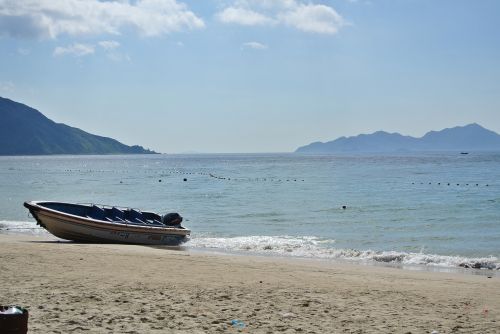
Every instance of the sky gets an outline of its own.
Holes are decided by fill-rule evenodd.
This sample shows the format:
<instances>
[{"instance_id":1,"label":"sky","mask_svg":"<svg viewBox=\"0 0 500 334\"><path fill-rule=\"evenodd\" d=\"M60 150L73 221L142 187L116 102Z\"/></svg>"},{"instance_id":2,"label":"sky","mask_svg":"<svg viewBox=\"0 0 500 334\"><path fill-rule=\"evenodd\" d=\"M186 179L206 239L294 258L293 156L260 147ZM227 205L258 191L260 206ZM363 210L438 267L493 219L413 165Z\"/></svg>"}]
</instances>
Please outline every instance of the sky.
<instances>
[{"instance_id":1,"label":"sky","mask_svg":"<svg viewBox=\"0 0 500 334\"><path fill-rule=\"evenodd\" d=\"M430 131L476 122L500 134L500 1L492 0L152 0L0 0L0 95L31 106L58 123L64 123L95 134L111 137L129 145L138 144L161 153L220 153L289 152L306 144L381 130L419 137Z\"/></svg>"}]
</instances>

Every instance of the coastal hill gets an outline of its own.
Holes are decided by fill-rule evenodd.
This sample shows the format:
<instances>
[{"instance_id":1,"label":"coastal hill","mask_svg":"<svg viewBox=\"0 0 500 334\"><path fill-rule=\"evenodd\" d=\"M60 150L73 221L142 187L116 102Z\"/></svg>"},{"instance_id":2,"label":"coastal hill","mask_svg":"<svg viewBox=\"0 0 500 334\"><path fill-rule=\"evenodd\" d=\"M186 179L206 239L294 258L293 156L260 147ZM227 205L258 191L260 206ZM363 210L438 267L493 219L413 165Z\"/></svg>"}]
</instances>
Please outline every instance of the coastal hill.
<instances>
[{"instance_id":1,"label":"coastal hill","mask_svg":"<svg viewBox=\"0 0 500 334\"><path fill-rule=\"evenodd\" d=\"M110 138L94 135L73 127L60 123L56 123L46 117L38 111L26 105L4 98L0 97L0 155L39 155L62 154L149 154L156 153L139 146L128 146Z\"/></svg>"},{"instance_id":2,"label":"coastal hill","mask_svg":"<svg viewBox=\"0 0 500 334\"><path fill-rule=\"evenodd\" d=\"M437 151L500 151L500 135L473 122L473 124L444 129L440 131L430 131L420 138L408 136L404 136L398 133L388 133L383 131L379 131L372 134L363 134L351 137L341 137L335 140L324 143L322 142L315 142L299 148L294 152L301 153L339 153L372 152Z\"/></svg>"}]
</instances>

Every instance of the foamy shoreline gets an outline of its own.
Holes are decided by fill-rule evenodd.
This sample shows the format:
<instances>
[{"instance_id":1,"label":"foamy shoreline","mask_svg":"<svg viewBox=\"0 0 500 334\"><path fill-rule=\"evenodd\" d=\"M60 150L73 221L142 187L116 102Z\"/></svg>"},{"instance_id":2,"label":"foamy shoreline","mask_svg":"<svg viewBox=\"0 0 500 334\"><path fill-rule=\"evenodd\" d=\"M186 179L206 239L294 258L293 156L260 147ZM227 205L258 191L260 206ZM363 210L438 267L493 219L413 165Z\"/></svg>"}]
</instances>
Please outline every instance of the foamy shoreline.
<instances>
[{"instance_id":1,"label":"foamy shoreline","mask_svg":"<svg viewBox=\"0 0 500 334\"><path fill-rule=\"evenodd\" d=\"M296 259L317 260L331 262L349 263L363 265L385 266L409 270L419 270L439 272L446 272L489 276L494 275L500 276L500 259L494 256L476 257L468 257L460 255L444 255L420 253L411 253L400 251L383 251L348 249L335 248L335 241L322 240L313 236L296 237L292 236L250 236L226 237L194 236L184 246L186 250L210 253L236 255L274 257ZM40 227L34 227L34 222L0 221L0 234L21 235L35 235L52 237L52 235ZM324 243L331 243L330 247L324 247Z\"/></svg>"},{"instance_id":2,"label":"foamy shoreline","mask_svg":"<svg viewBox=\"0 0 500 334\"><path fill-rule=\"evenodd\" d=\"M327 248L316 246L319 242L315 241L316 237L260 236L248 236L244 237L220 238L193 238L186 246L207 252L224 253L249 256L268 256L295 259L305 259L329 261L357 264L394 267L403 269L474 274L499 275L500 260L493 256L472 258L468 257L419 253L410 253L398 251L382 251L347 249Z\"/></svg>"},{"instance_id":3,"label":"foamy shoreline","mask_svg":"<svg viewBox=\"0 0 500 334\"><path fill-rule=\"evenodd\" d=\"M323 261L293 260L273 257L223 256L128 245L103 245L56 242L37 236L0 235L0 293L2 304L18 304L29 308L31 332L77 332L97 333L118 332L141 333L198 333L237 332L262 333L283 331L289 333L408 333L429 333L434 330L440 333L496 333L500 322L500 278L480 276L403 270L384 267L328 263ZM240 320L234 326L232 320ZM241 322L245 328L237 328Z\"/></svg>"},{"instance_id":4,"label":"foamy shoreline","mask_svg":"<svg viewBox=\"0 0 500 334\"><path fill-rule=\"evenodd\" d=\"M184 251L191 253L203 255L226 256L249 257L269 259L276 259L280 261L287 261L301 263L307 262L327 265L331 266L340 265L387 268L397 270L431 272L432 273L442 273L462 275L495 276L500 278L500 269L485 269L487 268L476 269L471 267L467 268L461 267L439 266L431 266L420 264L407 264L388 262L378 262L371 260L348 259L342 258L332 258L334 259L323 258L287 256L261 253L250 253L243 251L230 251L214 249L198 248L185 248Z\"/></svg>"}]
</instances>

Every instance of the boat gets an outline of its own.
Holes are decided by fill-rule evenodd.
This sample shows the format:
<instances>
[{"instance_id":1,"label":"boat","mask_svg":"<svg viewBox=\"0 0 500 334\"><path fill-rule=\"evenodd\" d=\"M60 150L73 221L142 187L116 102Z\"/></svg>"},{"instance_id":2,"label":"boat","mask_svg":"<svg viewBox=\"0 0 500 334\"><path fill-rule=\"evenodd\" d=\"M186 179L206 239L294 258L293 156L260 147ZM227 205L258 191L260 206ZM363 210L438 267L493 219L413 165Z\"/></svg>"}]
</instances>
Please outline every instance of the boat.
<instances>
[{"instance_id":1,"label":"boat","mask_svg":"<svg viewBox=\"0 0 500 334\"><path fill-rule=\"evenodd\" d=\"M77 242L94 243L113 243L155 245L178 245L184 242L189 238L190 230L181 226L182 218L178 213L169 213L163 216L152 212L141 211L136 209L94 204L79 204L49 201L30 201L23 204L28 209L39 225L58 238Z\"/></svg>"}]
</instances>

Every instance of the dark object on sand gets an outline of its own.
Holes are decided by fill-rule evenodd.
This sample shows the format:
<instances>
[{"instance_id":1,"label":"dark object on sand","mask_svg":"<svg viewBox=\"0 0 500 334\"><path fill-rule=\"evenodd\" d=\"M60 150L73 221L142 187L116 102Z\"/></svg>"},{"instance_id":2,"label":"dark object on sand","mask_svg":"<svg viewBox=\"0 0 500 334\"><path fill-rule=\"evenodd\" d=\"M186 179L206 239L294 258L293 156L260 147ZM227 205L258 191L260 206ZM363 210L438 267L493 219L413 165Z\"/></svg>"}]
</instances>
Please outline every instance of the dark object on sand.
<instances>
[{"instance_id":1,"label":"dark object on sand","mask_svg":"<svg viewBox=\"0 0 500 334\"><path fill-rule=\"evenodd\" d=\"M3 334L24 334L28 332L28 310L21 307L13 306L0 306L0 332ZM23 313L11 313L9 311L12 309L16 309ZM6 314L5 312L9 312Z\"/></svg>"},{"instance_id":2,"label":"dark object on sand","mask_svg":"<svg viewBox=\"0 0 500 334\"><path fill-rule=\"evenodd\" d=\"M178 245L186 240L190 234L190 230L180 225L182 218L179 214L165 215L176 219L169 219L170 224L162 224L162 217L155 213L137 210L136 209L102 205L33 201L24 203L37 222L41 226L57 237L78 242L143 244L156 245Z\"/></svg>"}]
</instances>

